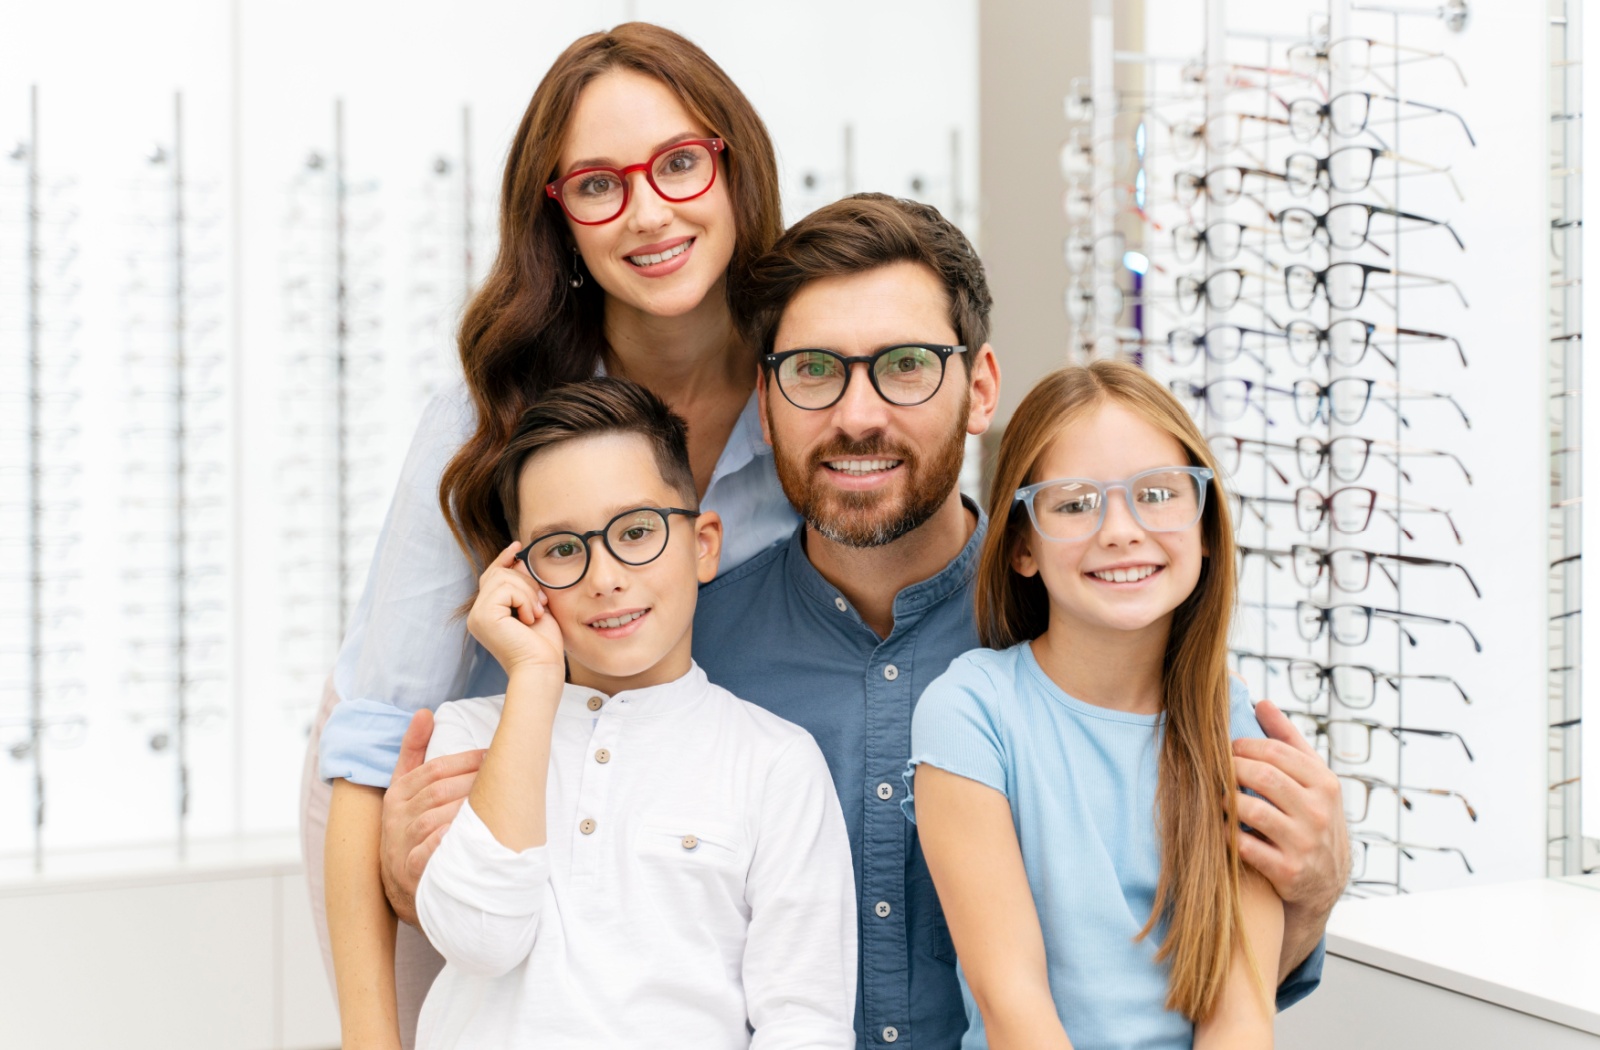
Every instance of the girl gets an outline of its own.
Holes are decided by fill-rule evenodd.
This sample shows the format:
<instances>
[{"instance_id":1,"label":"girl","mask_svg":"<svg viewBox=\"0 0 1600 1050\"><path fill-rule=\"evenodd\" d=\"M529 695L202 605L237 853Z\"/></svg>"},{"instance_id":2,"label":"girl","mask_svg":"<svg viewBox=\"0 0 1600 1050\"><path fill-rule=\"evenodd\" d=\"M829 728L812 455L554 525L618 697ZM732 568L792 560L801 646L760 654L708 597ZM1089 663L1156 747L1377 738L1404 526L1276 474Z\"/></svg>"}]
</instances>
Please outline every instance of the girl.
<instances>
[{"instance_id":1,"label":"girl","mask_svg":"<svg viewBox=\"0 0 1600 1050\"><path fill-rule=\"evenodd\" d=\"M495 456L524 410L554 386L603 372L636 380L694 423L688 446L700 506L720 512L729 535L721 568L729 569L792 532L797 520L782 494L755 412L756 355L731 320L729 282L774 242L782 228L774 150L761 120L743 94L702 50L677 34L641 22L580 38L559 57L536 89L509 151L500 198L500 253L463 318L458 341L466 385L434 401L420 424L310 741L302 809L302 833L314 907L322 911L325 828L328 917L346 1047L410 1045L416 1010L441 961L412 927L402 926L397 950L378 865L383 794L412 713L455 698L503 693L505 677L453 614L475 595L478 572L498 555L509 525L492 485ZM458 797L474 756L455 756L446 780L437 768L416 771L430 791ZM395 783L401 797L420 794L420 784Z\"/></svg>"},{"instance_id":2,"label":"girl","mask_svg":"<svg viewBox=\"0 0 1600 1050\"><path fill-rule=\"evenodd\" d=\"M1026 396L1005 433L996 466L976 589L977 624L986 647L962 656L926 690L913 716L911 768L920 838L958 953L969 1024L963 1048L1269 1047L1284 912L1269 883L1240 862L1230 736L1261 736L1246 695L1227 675L1226 636L1234 604L1235 559L1232 529L1208 444L1178 402L1159 383L1132 365L1102 361L1053 373Z\"/></svg>"}]
</instances>

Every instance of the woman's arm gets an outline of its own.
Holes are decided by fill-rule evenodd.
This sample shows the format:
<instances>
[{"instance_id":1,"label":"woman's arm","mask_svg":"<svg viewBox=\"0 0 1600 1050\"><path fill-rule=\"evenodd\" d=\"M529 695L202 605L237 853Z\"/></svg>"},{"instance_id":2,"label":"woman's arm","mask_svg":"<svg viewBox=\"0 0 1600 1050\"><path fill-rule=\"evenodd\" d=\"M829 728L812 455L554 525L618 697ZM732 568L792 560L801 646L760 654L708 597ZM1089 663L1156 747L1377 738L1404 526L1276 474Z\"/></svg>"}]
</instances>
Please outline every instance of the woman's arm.
<instances>
[{"instance_id":1,"label":"woman's arm","mask_svg":"<svg viewBox=\"0 0 1600 1050\"><path fill-rule=\"evenodd\" d=\"M1243 931L1259 973L1249 964L1243 942L1235 942L1227 980L1220 1002L1212 1016L1195 1027L1194 1050L1269 1050L1273 1045L1274 1006L1272 993L1278 982L1278 965L1284 928L1284 906L1270 882L1249 866L1243 866L1240 886Z\"/></svg>"},{"instance_id":2,"label":"woman's arm","mask_svg":"<svg viewBox=\"0 0 1600 1050\"><path fill-rule=\"evenodd\" d=\"M968 985L984 1019L989 1046L995 1050L1070 1050L1071 1044L1060 1021L1050 989L1043 936L1022 859L1008 800L998 790L921 762L916 768L914 792L917 824L921 843Z\"/></svg>"},{"instance_id":3,"label":"woman's arm","mask_svg":"<svg viewBox=\"0 0 1600 1050\"><path fill-rule=\"evenodd\" d=\"M394 952L396 920L386 900L378 869L378 834L382 791L337 779L334 783L327 825L325 876L326 910L334 964L343 1047L348 1050L399 1050L401 1043L398 1028L394 976Z\"/></svg>"}]
</instances>

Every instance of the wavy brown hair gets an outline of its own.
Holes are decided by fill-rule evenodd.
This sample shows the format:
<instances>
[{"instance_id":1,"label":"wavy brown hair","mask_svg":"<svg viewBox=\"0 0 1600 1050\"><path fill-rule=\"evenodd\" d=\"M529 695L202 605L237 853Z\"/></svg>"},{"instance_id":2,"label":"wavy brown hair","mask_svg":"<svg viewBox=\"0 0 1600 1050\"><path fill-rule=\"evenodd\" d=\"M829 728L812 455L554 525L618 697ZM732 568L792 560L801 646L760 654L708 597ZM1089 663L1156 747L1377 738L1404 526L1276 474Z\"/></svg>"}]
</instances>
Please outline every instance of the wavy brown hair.
<instances>
[{"instance_id":1,"label":"wavy brown hair","mask_svg":"<svg viewBox=\"0 0 1600 1050\"><path fill-rule=\"evenodd\" d=\"M1190 465L1209 467L1215 475L1200 525L1207 555L1194 591L1175 610L1164 656L1162 700L1165 728L1159 763L1156 807L1162 859L1154 906L1140 939L1164 923L1167 931L1156 958L1171 963L1166 1006L1197 1022L1209 1017L1219 1001L1227 978L1233 945L1244 938L1240 900L1241 862L1235 837L1237 786L1231 752L1227 634L1235 603L1236 554L1228 506L1218 483L1221 475L1207 442L1181 404L1154 378L1126 362L1099 361L1049 374L1023 398L1003 436L989 498L990 527L980 553L975 599L978 631L984 646L999 649L1039 637L1049 625L1048 598L1040 578L1020 576L1011 565L1019 541L1031 524L1025 508L1013 498L1018 489L1040 479L1032 476L1049 446L1070 424L1110 401L1123 406L1184 446Z\"/></svg>"},{"instance_id":2,"label":"wavy brown hair","mask_svg":"<svg viewBox=\"0 0 1600 1050\"><path fill-rule=\"evenodd\" d=\"M675 32L647 23L632 22L578 39L559 56L536 89L510 147L500 194L499 251L483 284L465 310L458 337L463 373L477 414L476 429L446 467L439 488L441 506L459 544L478 565L488 564L498 553L511 526L494 480L498 454L523 414L546 390L592 376L604 352L604 292L593 280L574 290L568 281L572 244L564 214L543 189L555 176L573 110L582 88L607 71L625 69L655 78L675 93L686 109L709 133L727 143L722 157L736 222L735 242L725 287L731 297L752 262L775 242L782 230L776 160L767 130L747 98L706 52Z\"/></svg>"}]
</instances>

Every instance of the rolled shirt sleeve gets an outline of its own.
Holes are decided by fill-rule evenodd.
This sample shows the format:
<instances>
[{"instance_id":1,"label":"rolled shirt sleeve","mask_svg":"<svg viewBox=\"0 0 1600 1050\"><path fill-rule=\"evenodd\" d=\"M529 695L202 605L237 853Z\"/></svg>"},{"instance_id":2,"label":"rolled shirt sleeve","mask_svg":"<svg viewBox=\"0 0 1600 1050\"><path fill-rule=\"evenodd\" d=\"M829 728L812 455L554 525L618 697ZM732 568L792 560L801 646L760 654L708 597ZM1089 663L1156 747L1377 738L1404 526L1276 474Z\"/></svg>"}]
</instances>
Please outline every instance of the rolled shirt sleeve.
<instances>
[{"instance_id":1,"label":"rolled shirt sleeve","mask_svg":"<svg viewBox=\"0 0 1600 1050\"><path fill-rule=\"evenodd\" d=\"M476 669L499 674L491 659L468 635L458 609L476 593L476 569L457 544L439 504L438 487L445 467L473 430L474 414L463 386L432 399L416 431L374 552L363 594L354 611L334 670L334 685L340 699L322 732L318 768L323 779L343 778L369 786L387 788L405 729L414 711L465 695ZM499 681L471 681L483 695L504 690L503 675Z\"/></svg>"}]
</instances>

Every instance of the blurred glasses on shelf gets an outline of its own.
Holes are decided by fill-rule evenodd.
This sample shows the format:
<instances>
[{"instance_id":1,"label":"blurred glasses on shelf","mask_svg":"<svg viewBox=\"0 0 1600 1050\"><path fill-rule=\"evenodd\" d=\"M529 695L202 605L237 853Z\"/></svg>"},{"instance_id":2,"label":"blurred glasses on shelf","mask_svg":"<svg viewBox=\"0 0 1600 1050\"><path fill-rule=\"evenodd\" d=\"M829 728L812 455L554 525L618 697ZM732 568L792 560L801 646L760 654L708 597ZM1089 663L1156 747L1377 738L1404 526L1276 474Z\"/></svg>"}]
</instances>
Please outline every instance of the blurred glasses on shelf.
<instances>
[{"instance_id":1,"label":"blurred glasses on shelf","mask_svg":"<svg viewBox=\"0 0 1600 1050\"><path fill-rule=\"evenodd\" d=\"M1309 310L1320 293L1332 308L1341 310L1358 308L1366 298L1371 274L1381 274L1412 282L1412 287L1431 286L1447 286L1456 292L1464 307L1469 305L1457 284L1449 279L1412 273L1366 263L1352 262L1337 262L1318 270L1301 264L1293 264L1283 269L1284 285L1287 302L1292 309Z\"/></svg>"},{"instance_id":2,"label":"blurred glasses on shelf","mask_svg":"<svg viewBox=\"0 0 1600 1050\"><path fill-rule=\"evenodd\" d=\"M1174 177L1174 198L1177 204L1187 207L1196 203L1203 192L1212 204L1225 205L1237 202L1242 194L1244 179L1248 176L1287 183L1287 175L1262 168L1237 166L1224 166L1211 169L1203 175L1192 172L1178 172Z\"/></svg>"},{"instance_id":3,"label":"blurred glasses on shelf","mask_svg":"<svg viewBox=\"0 0 1600 1050\"><path fill-rule=\"evenodd\" d=\"M1063 257L1070 272L1080 275L1091 267L1101 272L1110 273L1122 267L1126 248L1126 236L1118 230L1095 237L1083 234L1069 235L1064 242Z\"/></svg>"},{"instance_id":4,"label":"blurred glasses on shelf","mask_svg":"<svg viewBox=\"0 0 1600 1050\"><path fill-rule=\"evenodd\" d=\"M1396 66L1436 60L1448 63L1457 75L1464 88L1468 82L1456 61L1445 53L1400 45L1363 37L1346 36L1319 43L1301 43L1288 48L1287 65L1302 76L1317 76L1326 73L1336 80L1356 81L1381 70L1386 72Z\"/></svg>"},{"instance_id":5,"label":"blurred glasses on shelf","mask_svg":"<svg viewBox=\"0 0 1600 1050\"><path fill-rule=\"evenodd\" d=\"M1371 720L1348 718L1332 718L1292 711L1288 717L1308 740L1320 740L1327 757L1352 765L1363 765L1371 759L1373 733L1386 733L1403 746L1406 734L1429 737L1441 740L1454 739L1461 746L1469 761L1476 761L1464 739L1454 731L1385 725Z\"/></svg>"},{"instance_id":6,"label":"blurred glasses on shelf","mask_svg":"<svg viewBox=\"0 0 1600 1050\"><path fill-rule=\"evenodd\" d=\"M1426 846L1397 840L1385 834L1367 830L1361 830L1350 834L1352 853L1351 879L1364 880L1369 868L1368 852L1371 847L1393 849L1408 860L1416 860L1416 853L1423 852L1443 854L1453 854L1458 857L1470 875L1474 871L1464 852L1457 848L1451 847Z\"/></svg>"},{"instance_id":7,"label":"blurred glasses on shelf","mask_svg":"<svg viewBox=\"0 0 1600 1050\"><path fill-rule=\"evenodd\" d=\"M1468 636L1477 652L1482 652L1481 642L1466 624L1458 620L1352 603L1322 606L1301 599L1294 606L1299 633L1304 641L1316 642L1327 632L1339 645L1356 646L1365 644L1370 637L1371 625L1374 618L1383 619L1394 623L1410 644L1416 646L1417 642L1405 625L1421 623L1443 626L1459 626Z\"/></svg>"},{"instance_id":8,"label":"blurred glasses on shelf","mask_svg":"<svg viewBox=\"0 0 1600 1050\"><path fill-rule=\"evenodd\" d=\"M1389 673L1367 665L1351 663L1321 664L1312 660L1280 656L1268 656L1235 649L1234 654L1240 662L1253 661L1263 663L1269 675L1279 674L1278 665L1283 665L1292 696L1299 702L1308 706L1318 703L1328 692L1343 707L1354 710L1366 710L1376 702L1376 684L1381 681L1398 693L1402 682L1426 682L1447 684L1454 689L1462 701L1470 706L1471 700L1460 683L1450 676L1441 674Z\"/></svg>"},{"instance_id":9,"label":"blurred glasses on shelf","mask_svg":"<svg viewBox=\"0 0 1600 1050\"><path fill-rule=\"evenodd\" d=\"M1309 534L1319 530L1325 520L1335 532L1351 534L1363 532L1369 525L1374 509L1400 525L1399 514L1435 514L1444 517L1459 545L1463 541L1449 511L1403 498L1398 499L1369 487L1345 486L1325 495L1308 486L1297 489L1294 501L1297 524L1301 531ZM1410 530L1401 526L1401 530L1408 540L1415 538ZM1380 507L1379 500L1389 505Z\"/></svg>"},{"instance_id":10,"label":"blurred glasses on shelf","mask_svg":"<svg viewBox=\"0 0 1600 1050\"><path fill-rule=\"evenodd\" d=\"M1247 379L1230 377L1199 385L1188 379L1169 380L1169 388L1186 406L1192 414L1198 415L1202 407L1213 418L1223 422L1239 420L1250 408L1265 415L1265 409L1250 396L1258 385ZM1288 393L1288 391L1267 387L1277 393Z\"/></svg>"},{"instance_id":11,"label":"blurred glasses on shelf","mask_svg":"<svg viewBox=\"0 0 1600 1050\"><path fill-rule=\"evenodd\" d=\"M1467 362L1459 340L1441 333L1374 323L1353 318L1341 318L1322 328L1307 319L1297 319L1289 322L1284 329L1291 357L1297 364L1308 367L1320 356L1343 367L1353 367L1360 364L1369 350L1377 354L1392 367L1397 367L1397 360L1374 342L1373 335L1383 333L1403 339L1453 343L1464 368Z\"/></svg>"},{"instance_id":12,"label":"blurred glasses on shelf","mask_svg":"<svg viewBox=\"0 0 1600 1050\"><path fill-rule=\"evenodd\" d=\"M1464 243L1449 222L1381 206L1363 203L1344 203L1336 205L1319 214L1300 207L1285 208L1277 214L1281 243L1290 252L1305 252L1314 242L1340 250L1353 250L1369 244L1384 255L1391 254L1380 245L1370 240L1373 215L1383 215L1409 222L1445 229L1464 251Z\"/></svg>"},{"instance_id":13,"label":"blurred glasses on shelf","mask_svg":"<svg viewBox=\"0 0 1600 1050\"><path fill-rule=\"evenodd\" d=\"M1325 549L1305 544L1294 544L1287 550L1239 545L1241 567L1249 557L1261 557L1271 564L1280 568L1287 562L1292 564L1296 582L1309 590L1328 582L1333 588L1349 593L1362 592L1368 585L1373 564L1394 586L1399 584L1390 570L1391 566L1455 569L1460 571L1476 596L1482 598L1482 593L1466 568L1459 563L1445 560L1368 551L1356 548Z\"/></svg>"},{"instance_id":14,"label":"blurred glasses on shelf","mask_svg":"<svg viewBox=\"0 0 1600 1050\"><path fill-rule=\"evenodd\" d=\"M1306 481L1315 481L1325 467L1329 468L1334 479L1341 481L1355 481L1362 475L1375 450L1380 458L1395 467L1407 482L1413 480L1399 463L1404 458L1440 458L1452 460L1463 474L1468 484L1472 484L1472 476L1458 456L1450 451L1410 447L1383 440L1365 438L1352 435L1341 435L1327 440L1306 436L1299 437L1290 448L1295 452L1298 471Z\"/></svg>"},{"instance_id":15,"label":"blurred glasses on shelf","mask_svg":"<svg viewBox=\"0 0 1600 1050\"><path fill-rule=\"evenodd\" d=\"M1223 311L1230 309L1239 303L1246 279L1266 281L1268 277L1255 271L1238 268L1229 268L1211 272L1202 278L1186 275L1178 277L1175 282L1175 299L1178 307L1182 312L1193 313L1203 301L1210 310Z\"/></svg>"},{"instance_id":16,"label":"blurred glasses on shelf","mask_svg":"<svg viewBox=\"0 0 1600 1050\"><path fill-rule=\"evenodd\" d=\"M1340 780L1346 818L1351 823L1360 823L1366 820L1369 812L1371 794L1375 791L1395 793L1405 810L1413 810L1412 796L1424 795L1445 798L1454 798L1460 801L1471 820L1477 822L1477 813L1465 796L1455 790L1401 786L1380 778L1355 774L1337 773Z\"/></svg>"},{"instance_id":17,"label":"blurred glasses on shelf","mask_svg":"<svg viewBox=\"0 0 1600 1050\"><path fill-rule=\"evenodd\" d=\"M1307 425L1322 422L1352 425L1361 421L1372 401L1376 400L1397 413L1403 426L1411 425L1397 405L1401 401L1446 401L1457 410L1466 426L1471 429L1470 419L1451 394L1421 391L1384 381L1352 377L1341 377L1324 384L1312 379L1295 380L1292 389L1297 417ZM1374 389L1385 391L1384 395L1374 397Z\"/></svg>"},{"instance_id":18,"label":"blurred glasses on shelf","mask_svg":"<svg viewBox=\"0 0 1600 1050\"><path fill-rule=\"evenodd\" d=\"M1243 355L1267 368L1262 356L1246 348L1244 344L1248 337L1284 339L1283 333L1231 324L1212 325L1201 332L1186 328L1174 329L1168 332L1165 342L1169 362L1183 367L1195 362L1203 351L1208 360L1220 364L1230 363Z\"/></svg>"},{"instance_id":19,"label":"blurred glasses on shelf","mask_svg":"<svg viewBox=\"0 0 1600 1050\"><path fill-rule=\"evenodd\" d=\"M1197 258L1203 246L1208 258L1217 262L1230 262L1237 257L1242 248L1245 232L1262 233L1268 232L1266 227L1252 226L1230 221L1212 222L1203 228L1190 223L1175 227L1172 235L1174 254L1180 262L1191 262Z\"/></svg>"},{"instance_id":20,"label":"blurred glasses on shelf","mask_svg":"<svg viewBox=\"0 0 1600 1050\"><path fill-rule=\"evenodd\" d=\"M1422 117L1451 116L1457 121L1472 147L1477 143L1463 118L1455 110L1390 95L1359 91L1347 91L1335 95L1324 102L1308 98L1295 100L1288 105L1288 120L1291 134L1297 141L1308 142L1326 131L1345 138L1353 137L1374 127ZM1373 103L1386 103L1407 107L1414 112L1404 117L1386 117L1373 121Z\"/></svg>"}]
</instances>

